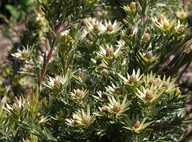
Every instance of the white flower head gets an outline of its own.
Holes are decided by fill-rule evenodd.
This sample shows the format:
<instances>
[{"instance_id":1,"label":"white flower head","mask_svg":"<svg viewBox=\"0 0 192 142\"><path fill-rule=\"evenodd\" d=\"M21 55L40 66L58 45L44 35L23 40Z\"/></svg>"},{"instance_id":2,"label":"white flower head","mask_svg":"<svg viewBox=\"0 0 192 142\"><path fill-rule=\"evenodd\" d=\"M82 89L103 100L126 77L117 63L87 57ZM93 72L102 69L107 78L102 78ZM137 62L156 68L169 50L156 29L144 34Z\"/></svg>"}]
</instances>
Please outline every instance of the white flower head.
<instances>
[{"instance_id":1,"label":"white flower head","mask_svg":"<svg viewBox=\"0 0 192 142\"><path fill-rule=\"evenodd\" d=\"M99 35L103 33L104 32L102 28L103 26L102 25L102 21L94 20L88 23L87 24L87 31L93 33L97 33Z\"/></svg>"},{"instance_id":2,"label":"white flower head","mask_svg":"<svg viewBox=\"0 0 192 142\"><path fill-rule=\"evenodd\" d=\"M156 100L162 95L163 91L159 91L161 90L156 88L157 87L151 86L149 90L149 88L144 88L146 87L142 86L140 91L138 88L136 88L137 90L136 94L143 102L148 103L154 102Z\"/></svg>"},{"instance_id":3,"label":"white flower head","mask_svg":"<svg viewBox=\"0 0 192 142\"><path fill-rule=\"evenodd\" d=\"M143 75L140 75L140 69L137 70L137 73L133 68L133 71L131 75L128 73L127 74L127 78L126 78L120 74L118 72L119 77L122 79L125 84L131 86L135 86L137 83L138 82L140 81Z\"/></svg>"},{"instance_id":4,"label":"white flower head","mask_svg":"<svg viewBox=\"0 0 192 142\"><path fill-rule=\"evenodd\" d=\"M30 55L33 49L33 47L32 46L28 46L28 44L26 49L24 46L22 50L18 49L16 53L10 55L12 55L12 56L21 60L26 60Z\"/></svg>"},{"instance_id":5,"label":"white flower head","mask_svg":"<svg viewBox=\"0 0 192 142\"><path fill-rule=\"evenodd\" d=\"M176 21L172 19L168 19L165 17L161 20L159 21L156 17L152 17L151 19L153 23L154 23L156 27L163 31L167 31L174 30L174 29L177 25Z\"/></svg>"},{"instance_id":6,"label":"white flower head","mask_svg":"<svg viewBox=\"0 0 192 142\"><path fill-rule=\"evenodd\" d=\"M139 58L145 62L150 62L148 63L154 62L159 60L157 59L161 56L157 54L153 55L152 51L148 51L145 53L138 52L137 57ZM151 44L150 45L151 47Z\"/></svg>"},{"instance_id":7,"label":"white flower head","mask_svg":"<svg viewBox=\"0 0 192 142\"><path fill-rule=\"evenodd\" d=\"M82 125L86 126L92 124L96 118L96 115L95 114L91 115L89 103L87 106L87 112L86 114L82 108L82 110L77 112L73 114L73 118L71 119L66 119L66 123L71 126L82 126Z\"/></svg>"},{"instance_id":8,"label":"white flower head","mask_svg":"<svg viewBox=\"0 0 192 142\"><path fill-rule=\"evenodd\" d=\"M109 110L109 112L113 113L117 115L120 115L124 112L130 108L128 107L130 103L131 102L127 101L127 95L125 95L122 102L120 100L118 96L116 96L116 100L113 96L108 96L108 100L109 100L108 106L104 106Z\"/></svg>"},{"instance_id":9,"label":"white flower head","mask_svg":"<svg viewBox=\"0 0 192 142\"><path fill-rule=\"evenodd\" d=\"M121 51L121 49L120 51L121 47L117 48L114 52L114 48L111 44L111 46L107 45L104 46L107 48L105 48L102 46L100 46L100 52L98 52L98 55L103 56L103 57L111 59L111 58L116 57L114 58L118 57L118 56Z\"/></svg>"},{"instance_id":10,"label":"white flower head","mask_svg":"<svg viewBox=\"0 0 192 142\"><path fill-rule=\"evenodd\" d=\"M186 19L188 16L189 15L188 12L183 9L181 9L175 13L177 17L181 19L182 20Z\"/></svg>"},{"instance_id":11,"label":"white flower head","mask_svg":"<svg viewBox=\"0 0 192 142\"><path fill-rule=\"evenodd\" d=\"M183 33L185 30L187 26L182 24L180 24L180 20L178 20L178 22L176 26L175 27L176 32L179 33Z\"/></svg>"},{"instance_id":12,"label":"white flower head","mask_svg":"<svg viewBox=\"0 0 192 142\"><path fill-rule=\"evenodd\" d=\"M98 56L95 58L91 58L92 63L96 64L98 66L103 64L102 59L102 58Z\"/></svg>"},{"instance_id":13,"label":"white flower head","mask_svg":"<svg viewBox=\"0 0 192 142\"><path fill-rule=\"evenodd\" d=\"M107 87L106 88L107 91L111 96L115 94L118 95L122 95L123 93L123 92L122 88L112 83L111 87L110 85Z\"/></svg>"},{"instance_id":14,"label":"white flower head","mask_svg":"<svg viewBox=\"0 0 192 142\"><path fill-rule=\"evenodd\" d=\"M88 92L87 90L81 89L83 90L77 89L75 90L73 90L75 91L70 93L70 94L73 100L74 99L83 99L86 95Z\"/></svg>"},{"instance_id":15,"label":"white flower head","mask_svg":"<svg viewBox=\"0 0 192 142\"><path fill-rule=\"evenodd\" d=\"M90 40L89 40L92 36L92 34L85 28L83 28L83 30L81 32L80 38L81 40L85 40L90 43Z\"/></svg>"},{"instance_id":16,"label":"white flower head","mask_svg":"<svg viewBox=\"0 0 192 142\"><path fill-rule=\"evenodd\" d=\"M125 118L124 121L121 122L125 125L123 128L130 130L134 132L139 133L144 129L150 125L150 124L154 122L155 121L147 122L146 123L147 118L146 116L140 123L140 121L139 116L136 116L138 117L132 120L128 117Z\"/></svg>"},{"instance_id":17,"label":"white flower head","mask_svg":"<svg viewBox=\"0 0 192 142\"><path fill-rule=\"evenodd\" d=\"M59 89L61 86L61 88L66 85L67 85L68 81L67 83L68 79L68 75L64 76L56 76L55 78L49 77L49 80L47 80L47 84L44 84L45 86L51 89Z\"/></svg>"},{"instance_id":18,"label":"white flower head","mask_svg":"<svg viewBox=\"0 0 192 142\"><path fill-rule=\"evenodd\" d=\"M125 37L132 37L134 34L138 32L138 28L136 27L132 27L134 28L130 28L121 30L121 35Z\"/></svg>"},{"instance_id":19,"label":"white flower head","mask_svg":"<svg viewBox=\"0 0 192 142\"><path fill-rule=\"evenodd\" d=\"M145 87L148 87L149 88L153 86L154 88L155 89L159 87L162 83L161 82L160 76L157 76L157 78L155 73L154 75L151 71L150 74L144 75L143 79Z\"/></svg>"},{"instance_id":20,"label":"white flower head","mask_svg":"<svg viewBox=\"0 0 192 142\"><path fill-rule=\"evenodd\" d=\"M118 32L121 28L121 25L116 21L114 21L113 25L110 20L109 22L108 20L108 23L105 19L104 24L105 25L101 24L101 27L102 31L106 31L104 32L108 34L113 34Z\"/></svg>"},{"instance_id":21,"label":"white flower head","mask_svg":"<svg viewBox=\"0 0 192 142\"><path fill-rule=\"evenodd\" d=\"M99 91L97 91L97 96L95 95L93 95L94 98L102 102L107 99L109 98L107 97L111 95L105 92Z\"/></svg>"},{"instance_id":22,"label":"white flower head","mask_svg":"<svg viewBox=\"0 0 192 142\"><path fill-rule=\"evenodd\" d=\"M176 88L174 82L175 84L175 79L173 80L171 80L170 76L167 80L165 76L164 76L161 82L161 85L160 85L162 89L165 93L170 93L178 89Z\"/></svg>"}]
</instances>

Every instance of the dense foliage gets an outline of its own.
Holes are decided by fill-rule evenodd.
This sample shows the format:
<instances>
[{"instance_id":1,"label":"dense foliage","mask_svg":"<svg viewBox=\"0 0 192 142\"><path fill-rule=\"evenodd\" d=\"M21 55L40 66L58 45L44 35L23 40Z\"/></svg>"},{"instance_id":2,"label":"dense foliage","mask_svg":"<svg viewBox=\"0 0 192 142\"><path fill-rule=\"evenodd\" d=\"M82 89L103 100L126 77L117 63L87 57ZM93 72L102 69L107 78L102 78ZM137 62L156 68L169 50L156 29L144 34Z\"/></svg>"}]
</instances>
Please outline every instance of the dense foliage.
<instances>
[{"instance_id":1,"label":"dense foliage","mask_svg":"<svg viewBox=\"0 0 192 142\"><path fill-rule=\"evenodd\" d=\"M184 97L177 84L180 80L179 69L185 65L184 72L191 62L192 58L192 36L188 16L191 12L178 0L163 0L159 1L153 0L139 0L135 2L128 0L55 0L39 0L36 4L37 9L26 19L26 29L18 34L20 39L19 43L14 43L9 55L9 59L14 64L5 77L9 77L0 84L3 93L0 108L0 141L90 141L97 141L106 142L115 141L130 142L134 141L138 142L145 141L179 141L180 135L185 133L185 124L187 117L181 112ZM15 95L14 99L11 95Z\"/></svg>"}]
</instances>

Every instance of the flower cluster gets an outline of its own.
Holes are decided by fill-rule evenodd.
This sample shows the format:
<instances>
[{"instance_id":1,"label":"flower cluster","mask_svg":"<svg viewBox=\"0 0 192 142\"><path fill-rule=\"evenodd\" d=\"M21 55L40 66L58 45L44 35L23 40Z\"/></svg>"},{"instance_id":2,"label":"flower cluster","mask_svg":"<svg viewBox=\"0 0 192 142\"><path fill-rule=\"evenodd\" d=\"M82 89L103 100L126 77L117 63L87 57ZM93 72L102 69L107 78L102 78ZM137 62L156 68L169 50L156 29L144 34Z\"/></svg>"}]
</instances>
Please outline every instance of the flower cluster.
<instances>
[{"instance_id":1,"label":"flower cluster","mask_svg":"<svg viewBox=\"0 0 192 142\"><path fill-rule=\"evenodd\" d=\"M189 14L185 8L178 5L174 7L171 3L176 5L176 1L180 4L179 0L159 1L139 1L75 0L38 0L39 9L35 11L35 18L29 21L27 29L20 38L20 46L16 46L10 52L13 67L8 72L5 76L4 82L0 84L1 99L0 110L0 140L5 141L106 141L175 141L182 129L182 122L187 118L183 116L181 109L184 96L177 85L183 72L180 73L180 68L185 65L184 72L190 64L191 60L191 31L190 23L187 22ZM12 99L11 96L17 96L21 94L31 97L30 98L18 97L20 99ZM30 92L24 88L26 83L31 90ZM175 122L178 122L177 129L174 129Z\"/></svg>"},{"instance_id":2,"label":"flower cluster","mask_svg":"<svg viewBox=\"0 0 192 142\"><path fill-rule=\"evenodd\" d=\"M180 21L176 21L172 19L167 19L164 15L160 15L158 18L154 17L151 18L156 27L163 31L177 31L179 33L183 33L185 29L185 26L182 24L180 24Z\"/></svg>"},{"instance_id":3,"label":"flower cluster","mask_svg":"<svg viewBox=\"0 0 192 142\"><path fill-rule=\"evenodd\" d=\"M88 104L87 108L87 112L86 114L82 108L81 112L77 112L73 114L73 119L66 119L66 121L69 125L74 126L79 126L83 125L85 126L89 125L94 122L96 115L92 115L91 117L90 112L90 107Z\"/></svg>"}]
</instances>

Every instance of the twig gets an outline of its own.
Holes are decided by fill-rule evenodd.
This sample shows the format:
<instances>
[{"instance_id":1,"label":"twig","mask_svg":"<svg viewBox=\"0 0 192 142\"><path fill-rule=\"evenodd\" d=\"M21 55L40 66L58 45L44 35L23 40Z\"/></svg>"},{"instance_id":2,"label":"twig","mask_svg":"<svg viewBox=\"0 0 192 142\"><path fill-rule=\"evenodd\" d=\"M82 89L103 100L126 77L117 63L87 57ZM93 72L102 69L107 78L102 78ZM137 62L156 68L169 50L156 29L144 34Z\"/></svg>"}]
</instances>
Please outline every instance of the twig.
<instances>
[{"instance_id":1,"label":"twig","mask_svg":"<svg viewBox=\"0 0 192 142\"><path fill-rule=\"evenodd\" d=\"M20 40L20 35L16 29L15 30L14 26L11 25L9 21L4 15L0 15L0 16L9 26L16 34Z\"/></svg>"},{"instance_id":2,"label":"twig","mask_svg":"<svg viewBox=\"0 0 192 142\"><path fill-rule=\"evenodd\" d=\"M147 127L148 128L156 129L161 128L167 128L169 126L174 126L184 124L192 123L192 120L187 120L185 121L178 122L172 123L170 123L159 125Z\"/></svg>"},{"instance_id":3,"label":"twig","mask_svg":"<svg viewBox=\"0 0 192 142\"><path fill-rule=\"evenodd\" d=\"M168 65L168 67L171 67L175 62L177 58L181 55L182 51L181 51L179 52L178 52L176 56L172 59ZM181 46L189 40L190 36L189 36L179 44L180 45L176 47L173 51L174 52L176 52L180 46Z\"/></svg>"},{"instance_id":4,"label":"twig","mask_svg":"<svg viewBox=\"0 0 192 142\"><path fill-rule=\"evenodd\" d=\"M50 50L47 58L42 70L41 74L40 83L42 82L44 75L45 69L46 69L50 59L51 59L51 57L53 50L55 41L57 37L61 30L62 22L59 24L59 26L56 31L56 33L54 37L53 41L51 45L51 49Z\"/></svg>"},{"instance_id":5,"label":"twig","mask_svg":"<svg viewBox=\"0 0 192 142\"><path fill-rule=\"evenodd\" d=\"M181 63L173 68L173 69L166 74L166 78L167 78L176 71L179 71L177 70L192 59L192 50L190 53L186 55Z\"/></svg>"},{"instance_id":6,"label":"twig","mask_svg":"<svg viewBox=\"0 0 192 142\"><path fill-rule=\"evenodd\" d=\"M178 48L188 41L190 37L189 35L188 37L179 44L180 45L176 47L173 51L174 52L176 52Z\"/></svg>"},{"instance_id":7,"label":"twig","mask_svg":"<svg viewBox=\"0 0 192 142\"><path fill-rule=\"evenodd\" d=\"M173 69L166 74L166 76L167 78L181 67L188 62L191 61L192 57L192 51L189 51L191 52L187 54L179 65L175 65L175 67L173 67ZM172 63L173 65L175 61L178 57L178 55L179 57L181 53L192 45L192 38L188 43L183 51L180 51L170 63L168 66L171 65L172 67Z\"/></svg>"}]
</instances>

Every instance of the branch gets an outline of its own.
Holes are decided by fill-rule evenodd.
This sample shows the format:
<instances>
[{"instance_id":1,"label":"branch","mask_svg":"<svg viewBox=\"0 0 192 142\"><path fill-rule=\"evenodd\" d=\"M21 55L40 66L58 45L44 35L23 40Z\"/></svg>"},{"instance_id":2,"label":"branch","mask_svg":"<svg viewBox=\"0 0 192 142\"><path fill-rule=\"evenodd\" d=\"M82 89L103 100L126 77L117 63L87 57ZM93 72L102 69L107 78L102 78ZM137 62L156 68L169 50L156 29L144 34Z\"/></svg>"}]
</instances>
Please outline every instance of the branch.
<instances>
[{"instance_id":1,"label":"branch","mask_svg":"<svg viewBox=\"0 0 192 142\"><path fill-rule=\"evenodd\" d=\"M166 76L167 78L176 71L180 70L178 69L180 68L188 62L192 60L192 51L189 51L191 52L187 54L179 65L175 65L175 67L173 67L173 69L166 74ZM172 65L174 61L175 63L176 58L178 58L178 56L184 51L180 51L171 62ZM192 44L192 38L187 45L185 49L189 48Z\"/></svg>"},{"instance_id":2,"label":"branch","mask_svg":"<svg viewBox=\"0 0 192 142\"><path fill-rule=\"evenodd\" d=\"M53 50L55 41L57 37L61 30L62 22L59 24L59 26L56 31L56 33L54 37L53 41L51 45L51 49L50 50L46 61L43 67L41 74L40 83L42 82L44 75L45 69L46 69L50 59L51 59L51 57Z\"/></svg>"},{"instance_id":3,"label":"branch","mask_svg":"<svg viewBox=\"0 0 192 142\"><path fill-rule=\"evenodd\" d=\"M156 129L161 128L167 128L169 126L174 126L184 124L192 123L192 120L187 120L185 121L178 122L172 123L170 123L159 125L147 127L148 128Z\"/></svg>"},{"instance_id":4,"label":"branch","mask_svg":"<svg viewBox=\"0 0 192 142\"><path fill-rule=\"evenodd\" d=\"M168 65L170 67L174 64L177 58L181 55L182 51L178 52L178 53L172 60ZM180 45L176 47L173 51L174 52L176 52L178 49L179 48L185 43L189 40L190 36L189 36L179 44ZM186 48L187 48L187 47L186 46Z\"/></svg>"},{"instance_id":5,"label":"branch","mask_svg":"<svg viewBox=\"0 0 192 142\"><path fill-rule=\"evenodd\" d=\"M9 21L4 15L0 15L1 18L8 24L11 29L15 32L19 39L20 41L20 35L17 30L16 30L12 24L11 25Z\"/></svg>"}]
</instances>

